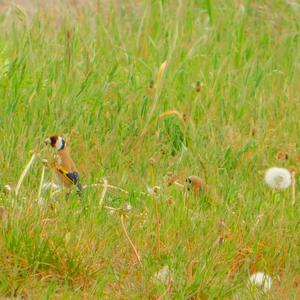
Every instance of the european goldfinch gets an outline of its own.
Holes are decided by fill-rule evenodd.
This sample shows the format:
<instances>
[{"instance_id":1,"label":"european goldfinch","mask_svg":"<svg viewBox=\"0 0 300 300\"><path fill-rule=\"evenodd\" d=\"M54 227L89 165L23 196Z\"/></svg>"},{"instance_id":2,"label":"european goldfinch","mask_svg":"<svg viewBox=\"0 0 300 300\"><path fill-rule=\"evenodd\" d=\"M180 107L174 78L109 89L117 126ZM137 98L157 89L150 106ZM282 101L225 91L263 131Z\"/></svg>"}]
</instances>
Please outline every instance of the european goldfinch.
<instances>
[{"instance_id":1,"label":"european goldfinch","mask_svg":"<svg viewBox=\"0 0 300 300\"><path fill-rule=\"evenodd\" d=\"M186 178L186 186L188 191L192 190L192 191L196 196L200 194L200 193L204 191L204 189L205 189L203 180L197 176L190 176Z\"/></svg>"},{"instance_id":2,"label":"european goldfinch","mask_svg":"<svg viewBox=\"0 0 300 300\"><path fill-rule=\"evenodd\" d=\"M53 135L45 140L45 144L48 145L57 150L58 157L57 162L53 164L53 169L56 176L61 184L66 187L70 189L75 185L76 186L78 195L81 196L82 188L80 181L79 174L72 159L71 158L64 139L58 135Z\"/></svg>"}]
</instances>

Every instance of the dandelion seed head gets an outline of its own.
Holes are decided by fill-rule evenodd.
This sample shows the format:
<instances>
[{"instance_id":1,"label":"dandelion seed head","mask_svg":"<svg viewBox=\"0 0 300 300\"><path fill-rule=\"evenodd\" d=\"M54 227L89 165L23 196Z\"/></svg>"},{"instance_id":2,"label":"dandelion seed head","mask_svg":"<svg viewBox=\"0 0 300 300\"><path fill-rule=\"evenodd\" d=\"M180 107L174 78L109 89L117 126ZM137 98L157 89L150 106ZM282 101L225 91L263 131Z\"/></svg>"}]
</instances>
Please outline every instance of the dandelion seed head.
<instances>
[{"instance_id":1,"label":"dandelion seed head","mask_svg":"<svg viewBox=\"0 0 300 300\"><path fill-rule=\"evenodd\" d=\"M266 292L270 290L272 286L272 280L270 276L262 272L259 272L252 274L249 280L251 285L254 285L258 287L263 289L264 292Z\"/></svg>"},{"instance_id":2,"label":"dandelion seed head","mask_svg":"<svg viewBox=\"0 0 300 300\"><path fill-rule=\"evenodd\" d=\"M267 170L265 174L265 178L264 178L267 185L272 189L276 189L280 190L288 188L291 184L292 180L291 174L288 170L284 168L272 167Z\"/></svg>"},{"instance_id":3,"label":"dandelion seed head","mask_svg":"<svg viewBox=\"0 0 300 300\"><path fill-rule=\"evenodd\" d=\"M167 265L165 266L157 272L155 273L153 277L154 277L155 281L160 282L158 283L168 284L168 283L171 279L172 281L171 274L169 267Z\"/></svg>"}]
</instances>

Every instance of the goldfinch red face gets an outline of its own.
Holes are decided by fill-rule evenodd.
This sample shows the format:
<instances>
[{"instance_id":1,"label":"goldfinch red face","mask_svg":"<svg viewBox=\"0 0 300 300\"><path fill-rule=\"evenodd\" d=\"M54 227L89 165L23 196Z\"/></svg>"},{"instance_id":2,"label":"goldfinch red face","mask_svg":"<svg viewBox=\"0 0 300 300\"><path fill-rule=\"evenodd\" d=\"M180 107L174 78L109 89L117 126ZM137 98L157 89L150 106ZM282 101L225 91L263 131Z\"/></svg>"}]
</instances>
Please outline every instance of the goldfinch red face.
<instances>
[{"instance_id":1,"label":"goldfinch red face","mask_svg":"<svg viewBox=\"0 0 300 300\"><path fill-rule=\"evenodd\" d=\"M65 145L65 141L64 140L61 136L57 135L52 135L52 136L46 139L45 142L46 145L51 145L51 147L56 149L58 151L64 149Z\"/></svg>"}]
</instances>

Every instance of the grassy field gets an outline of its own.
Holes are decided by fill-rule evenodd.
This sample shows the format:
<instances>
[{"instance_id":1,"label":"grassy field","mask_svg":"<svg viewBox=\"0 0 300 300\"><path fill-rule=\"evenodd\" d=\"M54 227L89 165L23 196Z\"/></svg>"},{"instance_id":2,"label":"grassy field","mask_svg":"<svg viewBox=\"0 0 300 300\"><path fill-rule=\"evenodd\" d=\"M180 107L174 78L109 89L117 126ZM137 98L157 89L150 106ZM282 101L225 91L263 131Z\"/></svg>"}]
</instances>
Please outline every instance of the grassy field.
<instances>
[{"instance_id":1,"label":"grassy field","mask_svg":"<svg viewBox=\"0 0 300 300\"><path fill-rule=\"evenodd\" d=\"M269 1L151 0L129 1L86 1L84 5L71 0L69 5L41 7L29 13L20 7L8 6L0 14L0 187L1 222L0 245L0 298L38 299L300 299L300 206L299 187L294 207L290 189L280 192L271 191L263 180L265 169L274 166L297 169L300 162L299 98L300 82L300 8L296 1ZM48 191L39 191L43 168L42 159L53 159L54 152L43 145L44 139L55 133L61 134L67 141L85 188L82 205L75 192L67 201L63 192L53 195ZM183 184L188 175L199 175L206 183L206 191L196 198L183 188L170 182L172 178ZM249 287L248 277L258 270L272 276L273 284L268 293ZM35 152L36 157L21 185L17 197L14 190L26 165ZM154 274L166 266L170 271L166 280L159 281ZM89 186L103 181L126 191ZM51 171L46 168L44 182L52 181ZM129 202L133 209L123 209Z\"/></svg>"}]
</instances>

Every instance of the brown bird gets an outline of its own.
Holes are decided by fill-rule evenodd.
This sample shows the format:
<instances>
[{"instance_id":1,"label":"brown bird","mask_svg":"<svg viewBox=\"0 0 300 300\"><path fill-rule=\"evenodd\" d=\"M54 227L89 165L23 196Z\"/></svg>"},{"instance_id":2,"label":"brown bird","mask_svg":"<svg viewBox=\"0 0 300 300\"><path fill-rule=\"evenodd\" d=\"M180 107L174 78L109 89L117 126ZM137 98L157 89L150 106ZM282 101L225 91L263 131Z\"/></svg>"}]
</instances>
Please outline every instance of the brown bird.
<instances>
[{"instance_id":1,"label":"brown bird","mask_svg":"<svg viewBox=\"0 0 300 300\"><path fill-rule=\"evenodd\" d=\"M57 135L53 135L45 140L45 144L48 145L57 150L58 157L57 162L53 165L53 169L56 176L61 184L69 189L76 185L77 192L80 197L82 192L82 187L80 183L80 179L79 174L75 165L73 161L70 156L65 140L61 136Z\"/></svg>"},{"instance_id":2,"label":"brown bird","mask_svg":"<svg viewBox=\"0 0 300 300\"><path fill-rule=\"evenodd\" d=\"M194 195L198 195L202 192L203 192L205 188L204 187L204 182L200 177L196 176L190 176L186 178L186 187L188 191L190 191L192 190Z\"/></svg>"}]
</instances>

